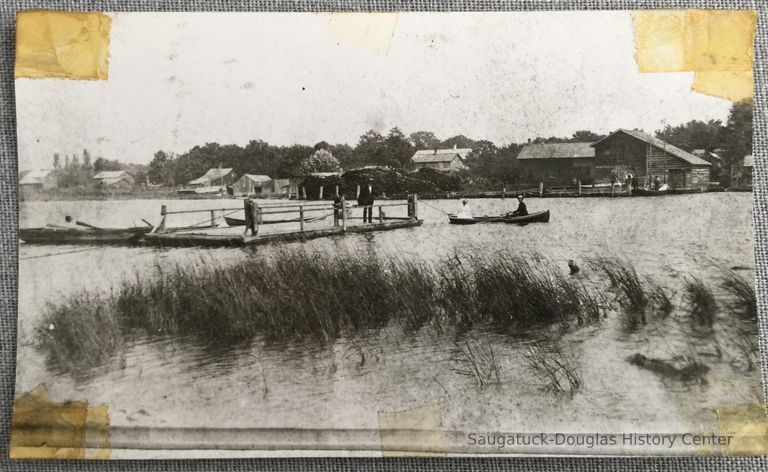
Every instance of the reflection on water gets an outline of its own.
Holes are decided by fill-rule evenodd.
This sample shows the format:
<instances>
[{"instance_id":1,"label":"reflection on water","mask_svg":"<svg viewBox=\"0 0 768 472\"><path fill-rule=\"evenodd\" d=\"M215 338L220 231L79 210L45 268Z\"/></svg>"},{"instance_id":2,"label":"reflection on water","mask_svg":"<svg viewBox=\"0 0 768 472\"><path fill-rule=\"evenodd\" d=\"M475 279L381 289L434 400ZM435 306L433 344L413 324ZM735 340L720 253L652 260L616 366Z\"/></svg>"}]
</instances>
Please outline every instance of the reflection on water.
<instances>
[{"instance_id":1,"label":"reflection on water","mask_svg":"<svg viewBox=\"0 0 768 472\"><path fill-rule=\"evenodd\" d=\"M301 247L311 252L358 253L429 261L501 248L548 259L567 272L565 261L575 259L582 269L582 283L591 284L593 276L583 259L597 255L623 258L668 289L676 305L682 304L680 290L688 273L709 281L716 277L711 260L749 268L746 277L753 275L751 194L707 194L633 199L530 199L529 210L551 209L552 217L549 224L451 226L441 211L455 211L456 201L425 201L420 207L423 227L245 249L176 249L97 247L66 253L81 247L22 246L20 252L20 310L17 386L19 393L45 382L55 398L77 398L110 405L112 425L172 426L327 427L376 428L378 410L400 410L432 403L441 405L446 428L467 430L546 431L677 431L714 428L714 408L727 404L756 402L761 399L760 373L733 364L733 353L707 335L693 336L684 312L676 311L666 318L650 319L647 325L631 326L615 311L599 322L567 331L560 341L574 350L585 386L575 396L542 394L522 355L531 345L560 336L559 326L523 332L476 326L466 333L438 332L428 326L408 335L395 326L351 338L343 337L329 346L308 342L275 343L260 337L236 344L208 344L196 338L136 332L107 365L74 373L49 364L33 344L44 305L81 289L106 293L126 277L149 276L177 264L224 265L248 259L257 265L280 249ZM110 201L102 202L29 202L21 207L21 226L41 226L67 214L105 226L128 226L159 212L160 201ZM478 389L471 378L454 374L451 356L453 342L472 335L492 348L499 364L500 384ZM710 367L705 383L668 380L629 364L624 358L637 353L666 360L679 355L694 355ZM476 214L496 214L513 208L512 200L491 199L472 202ZM222 201L172 201L171 208L216 208ZM180 216L177 224L195 223Z\"/></svg>"}]
</instances>

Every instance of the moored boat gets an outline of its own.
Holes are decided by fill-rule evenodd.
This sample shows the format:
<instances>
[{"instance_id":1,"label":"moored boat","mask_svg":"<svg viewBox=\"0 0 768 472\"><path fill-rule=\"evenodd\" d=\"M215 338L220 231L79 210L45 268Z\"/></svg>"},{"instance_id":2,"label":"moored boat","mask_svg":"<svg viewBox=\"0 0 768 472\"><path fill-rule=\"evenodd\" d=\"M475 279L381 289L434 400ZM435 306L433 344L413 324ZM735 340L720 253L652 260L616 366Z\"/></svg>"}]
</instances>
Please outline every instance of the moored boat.
<instances>
[{"instance_id":1,"label":"moored boat","mask_svg":"<svg viewBox=\"0 0 768 472\"><path fill-rule=\"evenodd\" d=\"M19 239L28 244L128 244L138 242L142 236L152 230L150 226L144 227L122 228L111 228L97 229L93 228L83 229L50 227L36 228L20 228Z\"/></svg>"},{"instance_id":2,"label":"moored boat","mask_svg":"<svg viewBox=\"0 0 768 472\"><path fill-rule=\"evenodd\" d=\"M468 218L461 218L451 214L448 215L450 224L465 225L480 223L503 223L518 224L541 223L548 222L550 217L550 210L542 210L544 211L537 212L522 216L509 216L505 215L493 216L487 216Z\"/></svg>"}]
</instances>

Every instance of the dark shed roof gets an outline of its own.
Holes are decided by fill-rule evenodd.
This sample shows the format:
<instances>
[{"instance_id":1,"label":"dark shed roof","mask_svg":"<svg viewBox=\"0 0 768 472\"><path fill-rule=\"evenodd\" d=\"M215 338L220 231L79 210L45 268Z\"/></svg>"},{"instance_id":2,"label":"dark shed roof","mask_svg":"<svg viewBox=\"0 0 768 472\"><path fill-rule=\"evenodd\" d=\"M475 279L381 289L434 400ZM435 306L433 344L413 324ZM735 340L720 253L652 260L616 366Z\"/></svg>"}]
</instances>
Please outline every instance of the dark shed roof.
<instances>
[{"instance_id":1,"label":"dark shed roof","mask_svg":"<svg viewBox=\"0 0 768 472\"><path fill-rule=\"evenodd\" d=\"M564 143L553 143L527 144L522 148L517 157L518 160L529 159L568 159L595 158L595 151L590 142L566 142Z\"/></svg>"}]
</instances>

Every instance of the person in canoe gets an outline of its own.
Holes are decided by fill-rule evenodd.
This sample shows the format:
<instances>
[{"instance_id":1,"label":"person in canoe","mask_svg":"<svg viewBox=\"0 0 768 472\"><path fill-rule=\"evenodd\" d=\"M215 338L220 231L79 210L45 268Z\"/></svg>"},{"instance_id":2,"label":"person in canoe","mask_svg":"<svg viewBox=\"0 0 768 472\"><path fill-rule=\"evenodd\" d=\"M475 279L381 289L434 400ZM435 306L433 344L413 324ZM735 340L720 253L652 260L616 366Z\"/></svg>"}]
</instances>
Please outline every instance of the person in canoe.
<instances>
[{"instance_id":1,"label":"person in canoe","mask_svg":"<svg viewBox=\"0 0 768 472\"><path fill-rule=\"evenodd\" d=\"M464 219L473 219L471 208L467 199L462 199L462 204L459 210L456 215L457 218Z\"/></svg>"},{"instance_id":2,"label":"person in canoe","mask_svg":"<svg viewBox=\"0 0 768 472\"><path fill-rule=\"evenodd\" d=\"M521 193L517 197L519 204L518 203L518 208L514 211L510 213L506 214L509 216L525 216L529 214L527 210L526 204L524 202L524 197Z\"/></svg>"}]
</instances>

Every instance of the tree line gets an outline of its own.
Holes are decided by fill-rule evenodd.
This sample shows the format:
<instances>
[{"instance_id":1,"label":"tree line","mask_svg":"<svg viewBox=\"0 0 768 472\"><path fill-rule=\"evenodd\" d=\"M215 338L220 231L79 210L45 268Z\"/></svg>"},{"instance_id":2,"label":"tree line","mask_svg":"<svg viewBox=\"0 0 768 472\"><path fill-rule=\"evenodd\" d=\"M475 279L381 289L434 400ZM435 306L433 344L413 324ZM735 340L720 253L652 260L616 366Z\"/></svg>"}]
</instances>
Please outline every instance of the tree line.
<instances>
[{"instance_id":1,"label":"tree line","mask_svg":"<svg viewBox=\"0 0 768 472\"><path fill-rule=\"evenodd\" d=\"M441 140L432 131L419 131L408 134L396 127L383 134L373 129L360 136L354 148L348 144L331 144L323 140L313 145L297 144L286 146L273 145L263 140L252 140L245 145L210 143L196 146L181 155L161 150L156 152L148 166L124 164L118 161L99 158L92 162L86 149L81 156L64 156L64 163L58 154L54 155L54 167L59 173L61 186L83 185L101 170L129 170L138 181L167 186L183 185L214 167L232 168L236 174L259 174L277 178L301 177L313 172L348 170L368 166L385 166L400 169L407 169L416 150L444 148L472 148L466 160L467 169L460 176L471 180L512 183L518 180L517 154L526 143L515 143L498 145L488 140L476 139L460 135ZM751 152L752 132L752 104L733 104L725 124L718 120L701 121L695 120L675 126L667 126L655 132L656 137L690 152L695 149L715 150L724 149L725 169ZM567 137L537 137L528 143L573 142L594 142L606 136L587 130L580 130Z\"/></svg>"}]
</instances>

